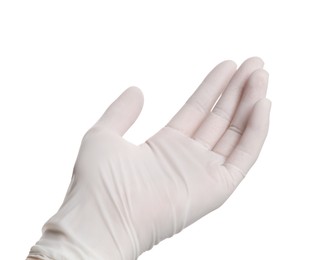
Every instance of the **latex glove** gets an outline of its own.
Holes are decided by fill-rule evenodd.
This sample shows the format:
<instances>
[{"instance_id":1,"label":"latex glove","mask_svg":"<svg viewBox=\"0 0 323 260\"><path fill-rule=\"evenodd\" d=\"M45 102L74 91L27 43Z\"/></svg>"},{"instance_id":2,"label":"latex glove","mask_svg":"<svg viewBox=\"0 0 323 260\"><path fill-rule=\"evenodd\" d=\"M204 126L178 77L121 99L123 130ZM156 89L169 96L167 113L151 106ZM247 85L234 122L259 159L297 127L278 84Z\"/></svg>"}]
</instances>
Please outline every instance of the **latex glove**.
<instances>
[{"instance_id":1,"label":"latex glove","mask_svg":"<svg viewBox=\"0 0 323 260\"><path fill-rule=\"evenodd\" d=\"M99 120L84 136L75 166L71 183L62 206L59 210L43 227L43 236L32 249L29 256L42 259L69 260L89 259L102 260L127 260L136 259L139 255L164 239L170 237L206 214L219 207L230 196L257 158L266 136L268 129L270 102L265 98L268 74L262 69L263 63L259 58L250 58L237 71L234 61L225 61L214 68L183 107L165 127L141 145L135 146L121 137L139 116L143 103L143 96L138 88L132 87L126 90L107 110ZM221 94L221 99L214 105Z\"/></svg>"}]
</instances>

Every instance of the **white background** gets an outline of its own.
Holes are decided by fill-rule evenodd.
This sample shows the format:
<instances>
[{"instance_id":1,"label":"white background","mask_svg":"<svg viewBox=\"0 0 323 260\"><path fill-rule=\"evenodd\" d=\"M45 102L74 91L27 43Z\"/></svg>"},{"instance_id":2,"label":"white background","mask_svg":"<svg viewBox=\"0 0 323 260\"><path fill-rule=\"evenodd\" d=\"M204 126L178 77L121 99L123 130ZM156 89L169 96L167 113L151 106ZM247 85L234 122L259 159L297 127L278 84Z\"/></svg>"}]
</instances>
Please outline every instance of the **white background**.
<instances>
[{"instance_id":1,"label":"white background","mask_svg":"<svg viewBox=\"0 0 323 260\"><path fill-rule=\"evenodd\" d=\"M263 259L323 259L323 217L322 122L323 104L322 99L323 23L321 1L103 1L29 1L1 0L0 5L0 206L1 213L0 230L1 259L24 259L32 245L40 238L42 224L56 212L64 197L83 134L99 117L110 103L127 87L133 85L140 87L145 94L145 107L134 127L126 134L126 138L139 144L165 125L215 65L225 59L233 59L239 64L250 56L261 56L270 75L269 98L273 101L270 133L259 160L229 200L221 207L172 238L164 241L142 256L140 260L179 259Z\"/></svg>"}]
</instances>

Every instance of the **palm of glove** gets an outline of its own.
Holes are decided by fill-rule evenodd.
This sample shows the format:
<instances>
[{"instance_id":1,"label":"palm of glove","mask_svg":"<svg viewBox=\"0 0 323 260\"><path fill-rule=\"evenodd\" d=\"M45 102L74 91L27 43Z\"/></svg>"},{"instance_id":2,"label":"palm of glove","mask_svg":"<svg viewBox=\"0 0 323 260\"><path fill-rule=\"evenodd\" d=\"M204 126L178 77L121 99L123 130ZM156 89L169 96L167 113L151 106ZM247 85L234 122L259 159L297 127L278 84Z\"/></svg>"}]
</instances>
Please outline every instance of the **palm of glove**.
<instances>
[{"instance_id":1,"label":"palm of glove","mask_svg":"<svg viewBox=\"0 0 323 260\"><path fill-rule=\"evenodd\" d=\"M165 127L158 133L140 146L136 146L113 134L108 133L99 129L93 129L89 131L83 141L74 172L76 183L85 185L81 193L87 191L90 195L86 198L92 200L89 204L96 204L96 200L102 201L102 210L108 209L110 218L112 213L116 216L113 225L119 225L118 232L123 229L126 236L131 237L130 247L132 251L136 251L140 253L149 249L160 241L178 232L191 223L218 207L229 197L235 186L225 167L216 163L213 154L199 143L185 136L181 133L169 127Z\"/></svg>"}]
</instances>

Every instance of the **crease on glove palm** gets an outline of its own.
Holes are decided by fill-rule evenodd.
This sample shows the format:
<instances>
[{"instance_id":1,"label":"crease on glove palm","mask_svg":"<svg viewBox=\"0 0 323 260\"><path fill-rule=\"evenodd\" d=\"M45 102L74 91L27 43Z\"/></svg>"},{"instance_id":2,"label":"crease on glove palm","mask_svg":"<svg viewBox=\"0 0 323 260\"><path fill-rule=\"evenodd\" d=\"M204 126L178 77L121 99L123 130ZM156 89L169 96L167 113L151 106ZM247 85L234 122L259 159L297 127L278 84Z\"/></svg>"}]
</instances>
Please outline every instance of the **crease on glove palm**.
<instances>
[{"instance_id":1,"label":"crease on glove palm","mask_svg":"<svg viewBox=\"0 0 323 260\"><path fill-rule=\"evenodd\" d=\"M244 177L257 158L267 134L270 108L270 102L266 97L268 73L262 69L264 63L258 58L249 58L237 69L233 61L225 61L214 68L180 110L165 127L141 145L134 145L121 137L139 116L143 103L143 97L140 90L134 87L129 88L110 106L99 120L84 136L74 168L71 182L64 201L58 212L44 225L42 237L30 251L29 257L60 260L93 259L102 260L107 259L126 260L135 259L142 253L166 238L170 237L200 218L223 204Z\"/></svg>"}]
</instances>

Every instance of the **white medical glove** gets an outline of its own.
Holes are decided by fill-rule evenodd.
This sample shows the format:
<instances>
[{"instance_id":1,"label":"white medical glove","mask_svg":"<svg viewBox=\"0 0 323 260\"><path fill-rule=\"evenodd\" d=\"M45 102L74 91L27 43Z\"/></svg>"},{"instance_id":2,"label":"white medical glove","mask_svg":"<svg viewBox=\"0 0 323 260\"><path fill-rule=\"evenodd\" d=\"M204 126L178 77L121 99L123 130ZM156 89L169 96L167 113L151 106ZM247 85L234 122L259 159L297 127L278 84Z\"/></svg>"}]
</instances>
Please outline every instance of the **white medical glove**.
<instances>
[{"instance_id":1,"label":"white medical glove","mask_svg":"<svg viewBox=\"0 0 323 260\"><path fill-rule=\"evenodd\" d=\"M233 61L225 61L213 69L186 103L170 122L155 135L139 146L130 143L121 137L139 116L143 103L143 96L138 88L132 87L126 90L107 110L99 120L84 136L75 165L70 186L60 210L44 225L42 237L31 250L29 256L41 259L67 260L132 260L164 239L172 236L203 216L222 205L244 177L257 158L266 136L268 128L270 105L270 101L265 99L268 75L262 68L263 62L258 58L251 58L243 63L237 71Z\"/></svg>"}]
</instances>

